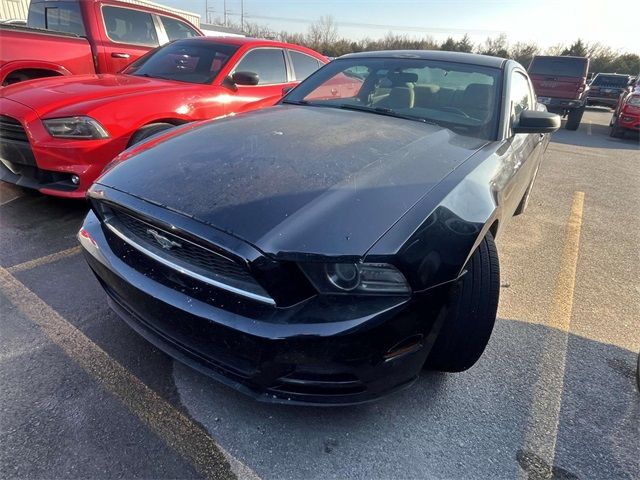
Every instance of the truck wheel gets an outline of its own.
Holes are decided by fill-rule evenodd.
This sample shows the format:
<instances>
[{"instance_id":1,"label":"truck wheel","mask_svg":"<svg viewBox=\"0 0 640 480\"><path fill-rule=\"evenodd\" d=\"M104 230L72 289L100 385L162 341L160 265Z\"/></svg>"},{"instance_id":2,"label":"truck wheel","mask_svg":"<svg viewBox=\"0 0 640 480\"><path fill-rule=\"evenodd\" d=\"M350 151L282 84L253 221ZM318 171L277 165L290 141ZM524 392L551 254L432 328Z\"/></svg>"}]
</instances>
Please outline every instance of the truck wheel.
<instances>
[{"instance_id":1,"label":"truck wheel","mask_svg":"<svg viewBox=\"0 0 640 480\"><path fill-rule=\"evenodd\" d=\"M441 330L425 364L425 368L449 372L458 372L466 370L475 364L484 351L492 332L496 317L498 304L500 283L498 254L492 234L488 232L466 266L467 271L454 287L450 308Z\"/></svg>"},{"instance_id":2,"label":"truck wheel","mask_svg":"<svg viewBox=\"0 0 640 480\"><path fill-rule=\"evenodd\" d=\"M573 131L577 130L580 124L585 108L584 107L577 109L573 109L569 112L567 120L565 127L568 130Z\"/></svg>"},{"instance_id":3,"label":"truck wheel","mask_svg":"<svg viewBox=\"0 0 640 480\"><path fill-rule=\"evenodd\" d=\"M615 138L624 138L625 134L624 130L621 129L618 125L618 118L615 116L613 116L610 125L610 131L609 133L610 137Z\"/></svg>"},{"instance_id":4,"label":"truck wheel","mask_svg":"<svg viewBox=\"0 0 640 480\"><path fill-rule=\"evenodd\" d=\"M131 137L127 147L134 145L156 134L174 127L175 125L167 123L154 123L143 126Z\"/></svg>"}]
</instances>

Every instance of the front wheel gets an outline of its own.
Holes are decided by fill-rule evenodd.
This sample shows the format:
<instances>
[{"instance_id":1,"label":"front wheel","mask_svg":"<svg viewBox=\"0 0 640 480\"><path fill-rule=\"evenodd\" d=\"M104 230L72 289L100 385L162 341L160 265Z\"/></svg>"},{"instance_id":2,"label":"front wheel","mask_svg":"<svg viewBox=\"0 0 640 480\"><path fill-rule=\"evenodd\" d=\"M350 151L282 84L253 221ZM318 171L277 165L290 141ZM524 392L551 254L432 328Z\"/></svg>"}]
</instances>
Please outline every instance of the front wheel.
<instances>
[{"instance_id":1,"label":"front wheel","mask_svg":"<svg viewBox=\"0 0 640 480\"><path fill-rule=\"evenodd\" d=\"M615 115L612 119L610 126L610 131L609 133L610 137L615 138L623 138L624 136L624 132L618 125L618 120L616 116Z\"/></svg>"},{"instance_id":2,"label":"front wheel","mask_svg":"<svg viewBox=\"0 0 640 480\"><path fill-rule=\"evenodd\" d=\"M583 108L574 109L570 110L565 127L567 130L574 131L578 129L585 110L584 106Z\"/></svg>"},{"instance_id":3,"label":"front wheel","mask_svg":"<svg viewBox=\"0 0 640 480\"><path fill-rule=\"evenodd\" d=\"M450 372L458 372L466 370L475 364L484 351L489 340L495 322L499 298L500 279L498 254L492 234L488 232L466 266L466 272L454 287L449 311L440 332L425 364L425 368Z\"/></svg>"},{"instance_id":4,"label":"front wheel","mask_svg":"<svg viewBox=\"0 0 640 480\"><path fill-rule=\"evenodd\" d=\"M175 125L167 123L161 122L146 125L142 127L136 132L134 134L129 142L128 147L130 147L159 133L174 127Z\"/></svg>"}]
</instances>

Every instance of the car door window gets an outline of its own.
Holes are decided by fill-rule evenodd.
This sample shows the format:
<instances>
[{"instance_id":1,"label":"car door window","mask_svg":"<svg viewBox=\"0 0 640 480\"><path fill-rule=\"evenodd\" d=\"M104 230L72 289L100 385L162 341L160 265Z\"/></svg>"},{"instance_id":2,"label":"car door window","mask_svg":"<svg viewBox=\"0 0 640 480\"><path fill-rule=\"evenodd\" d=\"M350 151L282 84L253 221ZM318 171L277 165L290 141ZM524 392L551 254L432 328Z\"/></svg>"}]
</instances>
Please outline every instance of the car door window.
<instances>
[{"instance_id":1,"label":"car door window","mask_svg":"<svg viewBox=\"0 0 640 480\"><path fill-rule=\"evenodd\" d=\"M259 85L286 83L287 79L286 67L284 57L284 51L281 49L267 48L260 48L248 52L235 68L235 71L245 71L257 73L259 77Z\"/></svg>"},{"instance_id":2,"label":"car door window","mask_svg":"<svg viewBox=\"0 0 640 480\"><path fill-rule=\"evenodd\" d=\"M533 109L533 100L529 81L525 76L518 72L514 72L511 81L510 95L511 117L517 119L523 110L529 110Z\"/></svg>"},{"instance_id":3,"label":"car door window","mask_svg":"<svg viewBox=\"0 0 640 480\"><path fill-rule=\"evenodd\" d=\"M110 39L115 42L149 46L159 46L156 29L151 14L133 9L109 6L103 6L103 10L104 21L107 34Z\"/></svg>"},{"instance_id":4,"label":"car door window","mask_svg":"<svg viewBox=\"0 0 640 480\"><path fill-rule=\"evenodd\" d=\"M164 16L160 16L163 25L169 39L171 41L179 39L188 38L199 36L198 32L183 22L169 17Z\"/></svg>"},{"instance_id":5,"label":"car door window","mask_svg":"<svg viewBox=\"0 0 640 480\"><path fill-rule=\"evenodd\" d=\"M312 73L316 71L321 65L321 64L315 57L291 50L289 50L292 62L296 80L301 81L308 77Z\"/></svg>"}]
</instances>

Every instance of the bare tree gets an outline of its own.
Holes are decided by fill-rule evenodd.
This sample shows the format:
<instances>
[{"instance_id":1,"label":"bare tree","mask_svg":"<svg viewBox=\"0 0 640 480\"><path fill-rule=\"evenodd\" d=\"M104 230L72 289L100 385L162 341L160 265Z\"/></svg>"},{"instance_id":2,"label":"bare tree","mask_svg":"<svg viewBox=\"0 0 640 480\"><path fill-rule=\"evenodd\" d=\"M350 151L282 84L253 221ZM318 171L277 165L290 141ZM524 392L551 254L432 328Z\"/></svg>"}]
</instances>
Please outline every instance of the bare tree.
<instances>
[{"instance_id":1,"label":"bare tree","mask_svg":"<svg viewBox=\"0 0 640 480\"><path fill-rule=\"evenodd\" d=\"M559 44L552 46L548 47L545 53L546 55L555 56L559 56L565 48L565 46L561 44Z\"/></svg>"},{"instance_id":2,"label":"bare tree","mask_svg":"<svg viewBox=\"0 0 640 480\"><path fill-rule=\"evenodd\" d=\"M312 23L309 27L307 40L310 45L317 50L321 50L334 43L338 40L338 32L336 23L333 17L329 15L323 16L316 22Z\"/></svg>"}]
</instances>

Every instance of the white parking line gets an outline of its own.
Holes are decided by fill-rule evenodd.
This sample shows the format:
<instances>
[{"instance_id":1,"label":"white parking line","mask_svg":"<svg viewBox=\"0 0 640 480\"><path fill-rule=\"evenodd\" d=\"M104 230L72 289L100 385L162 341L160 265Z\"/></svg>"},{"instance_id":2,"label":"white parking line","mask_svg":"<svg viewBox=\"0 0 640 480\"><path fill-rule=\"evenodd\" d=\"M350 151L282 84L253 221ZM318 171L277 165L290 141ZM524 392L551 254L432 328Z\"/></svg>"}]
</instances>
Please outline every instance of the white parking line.
<instances>
[{"instance_id":1,"label":"white parking line","mask_svg":"<svg viewBox=\"0 0 640 480\"><path fill-rule=\"evenodd\" d=\"M7 268L8 272L13 274L17 272L28 270L39 266L54 262L63 258L66 258L77 254L81 252L81 246L76 246L71 248L29 261L24 262Z\"/></svg>"},{"instance_id":2,"label":"white parking line","mask_svg":"<svg viewBox=\"0 0 640 480\"><path fill-rule=\"evenodd\" d=\"M0 289L7 299L24 315L41 328L51 341L88 373L104 388L120 401L169 446L192 464L203 477L211 479L226 479L234 477L253 480L259 479L256 473L222 448L203 428L181 412L151 389L88 337L48 305L4 268L0 267Z\"/></svg>"}]
</instances>

